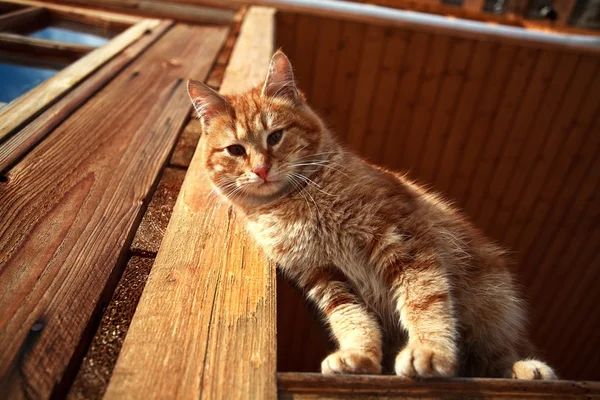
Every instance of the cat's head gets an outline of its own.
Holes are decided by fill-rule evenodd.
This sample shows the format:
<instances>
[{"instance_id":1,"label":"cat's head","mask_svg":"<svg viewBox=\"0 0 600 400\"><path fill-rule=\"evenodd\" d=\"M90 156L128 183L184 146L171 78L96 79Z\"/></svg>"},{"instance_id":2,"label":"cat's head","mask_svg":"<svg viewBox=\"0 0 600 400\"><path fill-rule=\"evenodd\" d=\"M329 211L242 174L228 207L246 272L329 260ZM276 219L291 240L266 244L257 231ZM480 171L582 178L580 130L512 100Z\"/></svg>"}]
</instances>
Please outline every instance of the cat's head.
<instances>
[{"instance_id":1,"label":"cat's head","mask_svg":"<svg viewBox=\"0 0 600 400\"><path fill-rule=\"evenodd\" d=\"M263 205L281 197L304 185L309 176L319 167L319 159L329 138L328 133L321 121L310 108L296 86L291 64L284 54L278 51L272 58L265 81L262 85L239 95L222 96L201 82L192 81L188 82L188 93L203 125L203 133L200 146L206 171L216 188L233 202L248 206Z\"/></svg>"}]
</instances>

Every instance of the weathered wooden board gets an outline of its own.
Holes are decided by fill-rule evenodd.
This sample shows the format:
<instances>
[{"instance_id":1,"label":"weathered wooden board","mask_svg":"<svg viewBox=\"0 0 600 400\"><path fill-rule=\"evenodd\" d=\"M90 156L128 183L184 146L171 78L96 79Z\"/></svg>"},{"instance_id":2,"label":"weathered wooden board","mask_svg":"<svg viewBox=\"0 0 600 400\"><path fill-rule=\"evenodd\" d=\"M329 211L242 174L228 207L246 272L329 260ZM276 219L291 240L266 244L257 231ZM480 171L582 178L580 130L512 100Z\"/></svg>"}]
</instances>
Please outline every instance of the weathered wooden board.
<instances>
[{"instance_id":1,"label":"weathered wooden board","mask_svg":"<svg viewBox=\"0 0 600 400\"><path fill-rule=\"evenodd\" d=\"M275 265L267 261L246 232L244 224L232 209L215 196L205 175L200 157L197 152L189 168L152 271L122 349L107 392L107 398L248 398L267 399L276 397L275 288ZM221 90L230 93L262 82L273 50L273 43L260 32L274 32L274 10L252 7L247 14Z\"/></svg>"},{"instance_id":2,"label":"weathered wooden board","mask_svg":"<svg viewBox=\"0 0 600 400\"><path fill-rule=\"evenodd\" d=\"M352 399L356 398L367 399L482 399L584 399L600 398L600 382L551 381L531 381L500 379L427 379L419 380L403 379L391 376L326 376L318 374L280 373L278 377L279 399Z\"/></svg>"},{"instance_id":3,"label":"weathered wooden board","mask_svg":"<svg viewBox=\"0 0 600 400\"><path fill-rule=\"evenodd\" d=\"M192 76L202 79L206 76L226 36L227 28L179 26L171 30L116 78L65 121L44 141L8 172L8 182L0 183L0 212L3 216L0 232L0 374L4 378L3 391L9 398L26 397L49 397L51 393L60 394L71 377L70 368L78 361L80 345L86 345L89 324L104 303L103 293L120 273L124 256L156 180L191 109L185 90L185 79Z\"/></svg>"},{"instance_id":4,"label":"weathered wooden board","mask_svg":"<svg viewBox=\"0 0 600 400\"><path fill-rule=\"evenodd\" d=\"M14 29L18 27L30 24L44 17L44 15L48 12L42 8L38 7L32 7L14 11L0 16L0 31L6 31Z\"/></svg>"},{"instance_id":5,"label":"weathered wooden board","mask_svg":"<svg viewBox=\"0 0 600 400\"><path fill-rule=\"evenodd\" d=\"M172 21L165 20L153 28L148 28L144 36L117 55L99 70L86 79L82 83L18 132L0 144L0 173L5 171L40 141L83 103L105 85L117 74L133 60L160 37L172 25Z\"/></svg>"}]
</instances>

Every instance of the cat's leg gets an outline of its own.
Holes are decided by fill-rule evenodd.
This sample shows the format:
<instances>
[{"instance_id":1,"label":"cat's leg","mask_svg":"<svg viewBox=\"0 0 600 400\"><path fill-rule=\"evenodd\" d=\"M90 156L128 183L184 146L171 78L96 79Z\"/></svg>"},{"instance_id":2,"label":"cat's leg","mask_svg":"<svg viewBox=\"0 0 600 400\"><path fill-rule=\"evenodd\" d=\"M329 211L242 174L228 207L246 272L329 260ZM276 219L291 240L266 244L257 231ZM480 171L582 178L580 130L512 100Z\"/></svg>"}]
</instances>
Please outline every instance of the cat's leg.
<instances>
[{"instance_id":1,"label":"cat's leg","mask_svg":"<svg viewBox=\"0 0 600 400\"><path fill-rule=\"evenodd\" d=\"M339 345L339 350L327 357L322 363L322 373L327 374L381 374L382 346L381 330L378 321L369 311L361 299L353 292L351 287L340 274L334 271L319 270L303 281L309 297L323 313L326 317L333 335Z\"/></svg>"},{"instance_id":2,"label":"cat's leg","mask_svg":"<svg viewBox=\"0 0 600 400\"><path fill-rule=\"evenodd\" d=\"M520 360L513 364L512 368L507 375L508 378L521 379L549 380L558 379L552 368L543 362L535 359L527 359L525 360Z\"/></svg>"},{"instance_id":3,"label":"cat's leg","mask_svg":"<svg viewBox=\"0 0 600 400\"><path fill-rule=\"evenodd\" d=\"M402 325L408 334L408 342L396 357L395 370L397 375L408 377L447 377L455 375L458 363L457 334L456 320L454 314L449 282L435 255L431 254L416 254L410 262L402 267L391 283L397 302L397 310L400 315Z\"/></svg>"}]
</instances>

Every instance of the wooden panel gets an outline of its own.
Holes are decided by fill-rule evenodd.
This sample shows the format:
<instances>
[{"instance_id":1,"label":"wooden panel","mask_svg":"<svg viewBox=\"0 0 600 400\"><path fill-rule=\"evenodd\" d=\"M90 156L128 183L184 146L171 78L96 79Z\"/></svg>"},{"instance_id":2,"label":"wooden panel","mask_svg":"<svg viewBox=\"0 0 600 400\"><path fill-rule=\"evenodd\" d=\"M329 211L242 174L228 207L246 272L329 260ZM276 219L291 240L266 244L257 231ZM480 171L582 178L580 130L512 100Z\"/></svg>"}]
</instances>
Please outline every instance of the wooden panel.
<instances>
[{"instance_id":1,"label":"wooden panel","mask_svg":"<svg viewBox=\"0 0 600 400\"><path fill-rule=\"evenodd\" d=\"M379 70L377 84L371 88L374 97L372 106L368 116L370 123L364 128L362 148L366 156L373 160L378 158L384 144L389 121L392 117L391 112L395 97L398 95L402 96L402 93L398 94L398 83L401 76L401 66L403 62L409 35L405 32L401 32L389 30L386 31L384 48L381 63Z\"/></svg>"},{"instance_id":2,"label":"wooden panel","mask_svg":"<svg viewBox=\"0 0 600 400\"><path fill-rule=\"evenodd\" d=\"M334 55L338 47L341 31L341 22L333 20L327 23L317 22L320 27L315 45L316 45L316 53L313 61L312 86L310 93L314 94L311 99L311 104L318 112L323 113L326 111L326 107L329 102L328 96L330 92L338 60Z\"/></svg>"},{"instance_id":3,"label":"wooden panel","mask_svg":"<svg viewBox=\"0 0 600 400\"><path fill-rule=\"evenodd\" d=\"M422 132L424 144L422 155L417 158L419 179L425 182L432 182L442 151L445 147L446 139L451 122L454 117L457 104L464 86L466 71L472 52L473 41L457 39L452 44L450 50L451 56L448 61L447 67L441 80L437 103L428 119L432 121L428 132Z\"/></svg>"},{"instance_id":4,"label":"wooden panel","mask_svg":"<svg viewBox=\"0 0 600 400\"><path fill-rule=\"evenodd\" d=\"M338 398L385 399L454 399L458 398L479 399L517 399L521 398L532 399L583 399L600 397L600 384L595 382L551 381L531 381L500 379L427 379L421 380L401 379L389 376L327 376L316 374L280 373L278 377L279 399L334 399Z\"/></svg>"},{"instance_id":5,"label":"wooden panel","mask_svg":"<svg viewBox=\"0 0 600 400\"><path fill-rule=\"evenodd\" d=\"M420 88L410 126L405 143L402 149L404 153L403 160L404 167L409 169L412 177L420 177L419 172L419 163L420 157L425 145L426 134L432 122L431 117L438 99L442 76L446 74L448 69L448 61L450 57L450 46L451 38L444 36L435 36L431 45L429 56L420 82Z\"/></svg>"},{"instance_id":6,"label":"wooden panel","mask_svg":"<svg viewBox=\"0 0 600 400\"><path fill-rule=\"evenodd\" d=\"M502 148L505 139L512 127L517 112L523 105L523 99L522 94L531 83L531 78L536 65L539 65L539 51L521 48L516 57L515 63L512 67L511 81L505 82L506 89L501 99L500 106L495 109L490 131L486 135L481 153L477 159L477 169L470 182L464 198L465 207L470 216L476 217L483 196L483 191L488 183L495 165L497 151Z\"/></svg>"},{"instance_id":7,"label":"wooden panel","mask_svg":"<svg viewBox=\"0 0 600 400\"><path fill-rule=\"evenodd\" d=\"M459 103L454 112L452 125L440 157L439 166L435 172L436 176L432 179L440 191L444 193L450 193L451 179L454 175L459 162L459 156L464 149L468 138L469 128L475 116L480 101L487 89L486 82L494 66L500 45L486 42L476 42L469 69L465 77L465 83Z\"/></svg>"},{"instance_id":8,"label":"wooden panel","mask_svg":"<svg viewBox=\"0 0 600 400\"><path fill-rule=\"evenodd\" d=\"M337 68L333 79L331 91L327 93L319 92L318 97L327 96L329 103L322 112L325 111L334 130L342 137L347 137L349 121L348 115L351 106L352 98L357 82L358 67L360 61L362 44L364 39L366 25L350 22L343 22L341 39L339 45L337 54L333 56L337 59Z\"/></svg>"},{"instance_id":9,"label":"wooden panel","mask_svg":"<svg viewBox=\"0 0 600 400\"><path fill-rule=\"evenodd\" d=\"M133 26L118 36L114 38L107 44L97 49L64 69L32 90L16 99L0 110L0 140L4 139L10 135L13 131L49 106L110 59L144 35L148 29L152 29L159 25L160 21L156 20L145 20Z\"/></svg>"},{"instance_id":10,"label":"wooden panel","mask_svg":"<svg viewBox=\"0 0 600 400\"><path fill-rule=\"evenodd\" d=\"M298 67L295 71L295 77L298 86L308 99L312 101L312 94L311 92L312 86L313 64L316 52L318 32L318 19L310 16L299 15L296 17L295 30L295 47L294 57L291 61L295 63Z\"/></svg>"},{"instance_id":11,"label":"wooden panel","mask_svg":"<svg viewBox=\"0 0 600 400\"><path fill-rule=\"evenodd\" d=\"M552 119L548 116L555 115L558 104L558 99L562 97L566 85L572 72L572 68L560 68L559 62L560 54L547 51L540 55L527 89L522 95L523 99L511 126L507 132L502 148L497 150L502 163L495 162L494 169L491 177L484 187L479 188L485 198L479 205L479 209L472 214L477 220L479 226L488 231L492 228L490 224L498 212L498 204L509 186L509 179L513 176L516 168L521 171L528 171L526 166L517 166L517 162L526 142L534 143L533 148L525 150L527 155L531 154L527 150L533 151L541 144L536 140L542 135ZM515 186L511 184L511 193L518 193ZM557 75L556 79L552 80L555 70ZM527 175L522 172L519 176Z\"/></svg>"},{"instance_id":12,"label":"wooden panel","mask_svg":"<svg viewBox=\"0 0 600 400\"><path fill-rule=\"evenodd\" d=\"M170 31L115 79L65 121L40 145L7 174L8 182L0 184L0 206L4 221L0 228L0 308L3 312L0 322L0 376L9 378L8 397L48 397L55 390L59 391L72 379L70 368L78 363L81 349L89 339L90 321L104 305L103 292L110 289L122 269L122 262L145 203L191 109L182 78L189 76L205 77L226 35L225 28L178 26Z\"/></svg>"},{"instance_id":13,"label":"wooden panel","mask_svg":"<svg viewBox=\"0 0 600 400\"><path fill-rule=\"evenodd\" d=\"M0 33L0 49L12 53L34 54L38 57L43 58L50 58L67 63L73 62L94 50L94 47L86 45L66 43L42 39L28 37L16 34L8 33Z\"/></svg>"},{"instance_id":14,"label":"wooden panel","mask_svg":"<svg viewBox=\"0 0 600 400\"><path fill-rule=\"evenodd\" d=\"M16 134L11 136L4 142L0 144L0 173L4 172L18 160L24 156L27 152L48 134L83 103L92 96L150 45L154 42L172 25L172 21L165 21L153 28L148 28L145 35L129 47L117 55L104 66L72 91L56 103Z\"/></svg>"},{"instance_id":15,"label":"wooden panel","mask_svg":"<svg viewBox=\"0 0 600 400\"><path fill-rule=\"evenodd\" d=\"M421 78L424 73L423 66L427 63L428 50L432 40L430 35L422 33L414 32L411 35L411 39L404 58L404 62L399 72L400 78L397 99L393 108L393 115L382 155L380 159L388 166L398 169L405 161L403 157L404 148L409 135L409 131L411 122L418 97Z\"/></svg>"},{"instance_id":16,"label":"wooden panel","mask_svg":"<svg viewBox=\"0 0 600 400\"><path fill-rule=\"evenodd\" d=\"M0 31L6 31L31 24L38 20L42 19L47 12L43 8L35 7L31 7L20 10L17 10L0 16Z\"/></svg>"},{"instance_id":17,"label":"wooden panel","mask_svg":"<svg viewBox=\"0 0 600 400\"><path fill-rule=\"evenodd\" d=\"M510 46L502 45L497 51L494 65L487 78L486 86L483 96L479 99L473 119L468 126L468 135L457 158L457 165L454 169L454 173L450 181L448 196L455 200L461 200L463 207L466 202L464 200L473 176L478 169L477 159L483 150L488 131L492 128L496 110L500 105L507 83L513 71L512 62L516 56L517 48Z\"/></svg>"},{"instance_id":18,"label":"wooden panel","mask_svg":"<svg viewBox=\"0 0 600 400\"><path fill-rule=\"evenodd\" d=\"M383 51L385 29L379 26L368 26L366 30L360 58L356 86L353 95L352 105L349 114L346 116L349 120L347 131L347 143L355 150L359 150L362 146L364 130L365 130L371 113L372 101L376 94L374 89L381 60Z\"/></svg>"},{"instance_id":19,"label":"wooden panel","mask_svg":"<svg viewBox=\"0 0 600 400\"><path fill-rule=\"evenodd\" d=\"M254 398L267 399L276 397L275 294L275 265L267 261L247 233L243 222L231 207L216 199L204 172L200 155L196 153L190 166L146 287L126 338L106 395L110 398ZM263 81L274 48L271 40L265 40L264 32L274 32L273 10L252 7L248 12L230 62L231 72L227 71L221 88L226 94Z\"/></svg>"}]
</instances>

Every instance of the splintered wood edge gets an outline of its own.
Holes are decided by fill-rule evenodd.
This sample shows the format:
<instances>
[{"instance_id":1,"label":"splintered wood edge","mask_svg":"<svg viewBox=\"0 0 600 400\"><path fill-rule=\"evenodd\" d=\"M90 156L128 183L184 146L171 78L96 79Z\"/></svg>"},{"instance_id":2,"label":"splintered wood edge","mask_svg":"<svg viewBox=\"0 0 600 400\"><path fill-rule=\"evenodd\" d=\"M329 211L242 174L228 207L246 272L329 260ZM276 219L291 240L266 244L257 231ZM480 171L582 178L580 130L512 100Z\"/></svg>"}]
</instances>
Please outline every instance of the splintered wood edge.
<instances>
[{"instance_id":1,"label":"splintered wood edge","mask_svg":"<svg viewBox=\"0 0 600 400\"><path fill-rule=\"evenodd\" d=\"M276 372L276 300L275 265L261 252L245 230L245 224L230 207L215 197L204 171L200 154L196 152L187 173L156 259L108 387L106 397L137 398L141 396L152 398L176 397L181 398L274 399L277 395ZM251 9L245 17L240 35L241 45L236 46L223 83L232 92L238 92L264 79L274 48L274 38L257 35L253 27L261 27L262 34L274 35L274 10L261 8Z\"/></svg>"},{"instance_id":2,"label":"splintered wood edge","mask_svg":"<svg viewBox=\"0 0 600 400\"><path fill-rule=\"evenodd\" d=\"M159 25L161 21L156 19L145 19L131 27L114 38L106 44L94 50L59 72L33 89L14 100L0 111L0 141L6 138L17 128L48 107L88 76L146 33Z\"/></svg>"},{"instance_id":3,"label":"splintered wood edge","mask_svg":"<svg viewBox=\"0 0 600 400\"><path fill-rule=\"evenodd\" d=\"M600 383L596 382L574 381L555 381L471 378L437 379L425 379L419 380L405 379L393 376L363 376L359 375L329 376L312 373L278 373L279 398L311 398L315 395L324 396L328 398L383 396L387 398L400 397L405 399L422 398L553 398L561 399L582 398L600 398Z\"/></svg>"}]
</instances>

